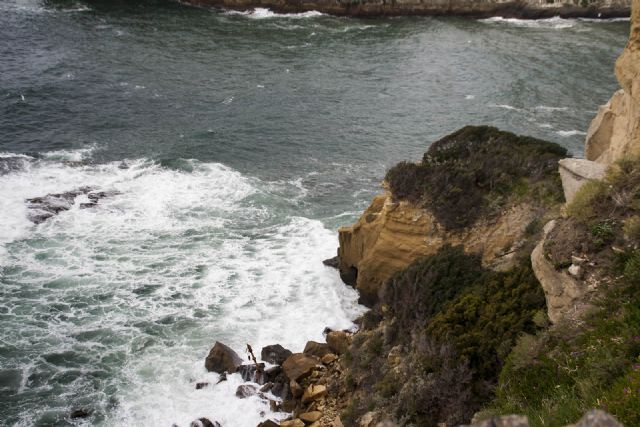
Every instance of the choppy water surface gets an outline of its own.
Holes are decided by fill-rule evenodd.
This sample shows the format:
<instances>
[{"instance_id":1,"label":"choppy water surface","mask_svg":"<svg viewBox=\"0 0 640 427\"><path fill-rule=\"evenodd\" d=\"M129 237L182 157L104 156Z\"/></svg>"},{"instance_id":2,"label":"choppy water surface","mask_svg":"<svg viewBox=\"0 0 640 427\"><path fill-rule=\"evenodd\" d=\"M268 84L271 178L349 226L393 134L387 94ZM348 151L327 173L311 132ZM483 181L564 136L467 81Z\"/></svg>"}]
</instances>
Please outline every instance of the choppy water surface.
<instances>
[{"instance_id":1,"label":"choppy water surface","mask_svg":"<svg viewBox=\"0 0 640 427\"><path fill-rule=\"evenodd\" d=\"M255 426L268 409L256 398L241 400L232 396L240 378L198 391L194 382L217 379L204 371L203 359L216 338L241 351L246 342L258 347L276 342L300 351L306 339L320 339L323 326L346 328L360 311L354 292L341 284L336 273L319 262L335 254L337 226L351 222L375 192L386 168L401 159L418 158L429 142L464 125L485 123L558 142L579 156L589 120L617 87L611 69L627 38L628 22L598 22L555 19L540 21L403 18L367 21L310 14L281 16L261 9L250 13L215 12L167 2L95 2L3 0L0 9L0 425L185 425L204 415L230 426ZM90 199L80 194L69 208L39 225L32 224L26 199L88 187L110 194L89 209L80 207ZM91 418L71 421L70 410L90 408Z\"/></svg>"}]
</instances>

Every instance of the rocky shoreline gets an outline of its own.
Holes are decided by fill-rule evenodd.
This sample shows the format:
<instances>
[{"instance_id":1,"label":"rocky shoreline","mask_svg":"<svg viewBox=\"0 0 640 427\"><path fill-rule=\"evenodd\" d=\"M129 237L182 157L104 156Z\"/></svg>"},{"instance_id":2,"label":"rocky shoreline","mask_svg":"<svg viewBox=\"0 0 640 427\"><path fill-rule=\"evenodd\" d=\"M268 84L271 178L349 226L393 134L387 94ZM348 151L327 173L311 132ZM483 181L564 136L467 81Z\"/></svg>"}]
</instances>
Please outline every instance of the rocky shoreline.
<instances>
[{"instance_id":1,"label":"rocky shoreline","mask_svg":"<svg viewBox=\"0 0 640 427\"><path fill-rule=\"evenodd\" d=\"M338 257L325 261L326 266L339 269L343 282L356 288L370 310L356 320L357 332L325 330L326 343L309 341L302 353L294 353L276 344L262 348L260 363L248 345L251 363L246 364L231 348L216 342L204 364L224 382L227 374L239 373L247 383L236 388L237 398L257 395L283 416L262 421L257 427L392 427L400 425L498 427L525 427L541 425L565 425L573 427L617 427L640 424L640 317L636 316L640 300L640 130L637 87L640 44L640 0L634 0L630 40L615 67L622 89L600 110L587 135L586 159L569 159L559 145L482 126L468 126L433 143L419 163L402 162L388 171L385 181L385 194L375 198L354 226L340 228ZM198 419L191 426L220 426L214 420ZM196 389L214 385L199 382Z\"/></svg>"},{"instance_id":2,"label":"rocky shoreline","mask_svg":"<svg viewBox=\"0 0 640 427\"><path fill-rule=\"evenodd\" d=\"M315 11L331 15L370 18L390 16L456 16L480 19L494 17L526 19L542 19L555 17L568 18L596 18L601 19L629 17L631 8L631 0L545 0L505 0L395 0L391 1L381 0L179 0L184 4L201 7L210 7L244 11L256 8L266 8L278 13L301 13Z\"/></svg>"}]
</instances>

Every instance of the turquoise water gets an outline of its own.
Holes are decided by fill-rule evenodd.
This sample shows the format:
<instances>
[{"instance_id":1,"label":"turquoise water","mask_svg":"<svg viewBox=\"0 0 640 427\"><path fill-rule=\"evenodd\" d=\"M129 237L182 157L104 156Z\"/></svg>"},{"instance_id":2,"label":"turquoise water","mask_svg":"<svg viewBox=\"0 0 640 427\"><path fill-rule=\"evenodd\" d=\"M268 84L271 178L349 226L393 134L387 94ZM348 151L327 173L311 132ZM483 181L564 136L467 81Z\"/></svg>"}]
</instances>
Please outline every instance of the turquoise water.
<instances>
[{"instance_id":1,"label":"turquoise water","mask_svg":"<svg viewBox=\"0 0 640 427\"><path fill-rule=\"evenodd\" d=\"M185 425L203 415L229 426L255 426L269 407L256 398L241 400L233 397L239 378L197 391L194 382L218 379L204 370L203 359L216 339L241 352L247 342L256 347L277 342L299 351L308 339L321 339L324 326L346 328L362 310L353 291L341 284L337 274L320 263L335 254L337 226L351 223L376 192L387 167L402 159L418 159L431 141L466 124L486 124L559 142L580 157L588 122L616 88L612 64L626 42L628 21L600 22L555 19L539 21L408 18L357 20L316 14L276 15L264 10L242 13L197 9L170 2L4 0L0 5L0 268L0 425ZM85 210L88 195L80 194L67 209L37 225L30 221L27 199L75 190L84 186L110 194ZM79 407L92 411L89 418L72 420L68 414Z\"/></svg>"}]
</instances>

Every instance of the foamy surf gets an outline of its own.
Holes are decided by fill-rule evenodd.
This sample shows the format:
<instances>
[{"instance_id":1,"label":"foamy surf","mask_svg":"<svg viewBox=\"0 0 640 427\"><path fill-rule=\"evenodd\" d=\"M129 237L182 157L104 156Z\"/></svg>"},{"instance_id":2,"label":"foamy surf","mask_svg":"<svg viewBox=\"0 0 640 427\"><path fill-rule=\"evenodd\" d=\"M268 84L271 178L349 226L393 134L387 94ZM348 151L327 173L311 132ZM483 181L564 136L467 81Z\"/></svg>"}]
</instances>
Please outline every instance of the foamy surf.
<instances>
[{"instance_id":1,"label":"foamy surf","mask_svg":"<svg viewBox=\"0 0 640 427\"><path fill-rule=\"evenodd\" d=\"M563 29L574 27L578 21L575 19L566 19L558 17L554 17L545 19L538 19L536 20L526 19L495 17L478 20L484 23L498 25L509 25L517 27L538 28Z\"/></svg>"},{"instance_id":2,"label":"foamy surf","mask_svg":"<svg viewBox=\"0 0 640 427\"><path fill-rule=\"evenodd\" d=\"M247 177L223 165L189 160L173 160L170 167L145 159L99 164L84 163L91 151L70 150L33 157L6 155L24 163L0 176L1 210L6 220L0 226L4 251L0 312L5 314L0 342L12 344L15 354L8 369L15 377L14 397L20 402L20 393L47 393L47 406L25 405L17 425L32 425L45 417L55 423L76 407L87 407L97 414L93 421L107 426L188 424L199 417L214 419L226 426L254 426L267 417L276 419L283 414L271 413L266 402L257 398L237 399L234 390L243 380L235 374L216 386L217 375L204 371L204 357L217 339L241 353L247 342L257 349L276 342L298 352L309 339L321 340L323 327L348 328L361 312L355 291L341 284L337 272L324 266L321 261L336 254L337 236L319 221L293 215L276 207L290 202L271 190L274 184ZM78 196L72 207L36 226L28 220L25 199L72 190L84 185L113 193L88 209L80 208L84 196ZM306 192L299 179L287 183L287 191ZM210 386L196 391L195 382L208 381Z\"/></svg>"},{"instance_id":3,"label":"foamy surf","mask_svg":"<svg viewBox=\"0 0 640 427\"><path fill-rule=\"evenodd\" d=\"M229 15L236 15L243 16L247 17L251 19L265 19L282 18L295 19L314 18L324 16L326 15L318 11L311 11L296 13L280 13L274 12L269 9L265 8L256 8L250 11L226 11L225 13Z\"/></svg>"}]
</instances>

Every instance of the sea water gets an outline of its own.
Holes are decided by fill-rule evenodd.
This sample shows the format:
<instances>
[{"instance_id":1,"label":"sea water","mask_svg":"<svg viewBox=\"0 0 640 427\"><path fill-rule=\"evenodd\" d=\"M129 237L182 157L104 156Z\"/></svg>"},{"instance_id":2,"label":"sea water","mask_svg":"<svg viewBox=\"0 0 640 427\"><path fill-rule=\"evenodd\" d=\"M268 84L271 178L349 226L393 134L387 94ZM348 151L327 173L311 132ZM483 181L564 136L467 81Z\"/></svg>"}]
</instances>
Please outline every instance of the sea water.
<instances>
[{"instance_id":1,"label":"sea water","mask_svg":"<svg viewBox=\"0 0 640 427\"><path fill-rule=\"evenodd\" d=\"M0 9L0 425L185 426L202 416L229 426L252 427L267 417L277 417L260 398L237 399L234 394L242 379L234 374L216 386L218 375L204 370L204 359L216 339L227 344L244 356L246 343L257 349L274 342L300 352L307 340L321 340L324 327L349 328L363 309L354 290L341 283L337 272L321 264L336 254L338 226L351 224L377 192L386 169L402 159L418 160L432 141L467 124L486 124L558 142L580 157L589 121L617 87L612 67L627 38L628 21L550 20L535 21L398 18L363 20L331 17L314 12L282 15L263 9L241 12L194 8L172 2L3 0ZM36 225L28 199L86 188L65 209ZM73 409L89 410L89 418L70 419ZM88 191L107 194L95 204L89 204ZM196 382L208 382L212 385L196 391Z\"/></svg>"}]
</instances>

